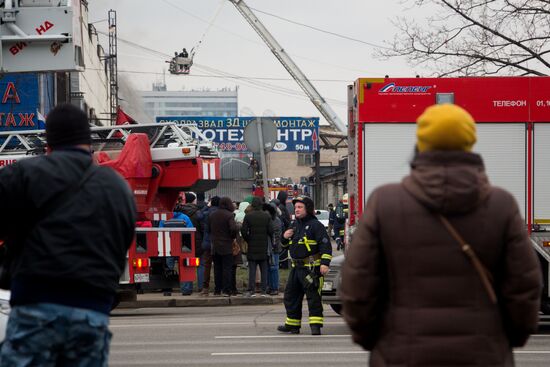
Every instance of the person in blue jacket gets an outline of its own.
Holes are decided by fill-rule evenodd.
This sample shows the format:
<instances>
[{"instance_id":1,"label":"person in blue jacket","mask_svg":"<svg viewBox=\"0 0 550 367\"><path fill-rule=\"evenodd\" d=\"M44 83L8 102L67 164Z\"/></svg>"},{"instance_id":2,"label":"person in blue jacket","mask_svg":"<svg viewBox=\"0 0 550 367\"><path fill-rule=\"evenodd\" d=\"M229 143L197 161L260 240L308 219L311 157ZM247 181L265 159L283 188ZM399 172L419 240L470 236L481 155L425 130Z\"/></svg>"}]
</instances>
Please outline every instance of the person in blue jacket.
<instances>
[{"instance_id":1,"label":"person in blue jacket","mask_svg":"<svg viewBox=\"0 0 550 367\"><path fill-rule=\"evenodd\" d=\"M165 227L167 223L180 222L184 222L186 228L194 228L193 224L191 220L187 215L182 212L181 204L176 204L176 207L174 209L172 218L168 220L161 220L159 223L159 227ZM191 295L193 287L193 282L182 282L180 283L182 295ZM174 257L168 257L166 260L166 265L169 269L173 269L176 263Z\"/></svg>"}]
</instances>

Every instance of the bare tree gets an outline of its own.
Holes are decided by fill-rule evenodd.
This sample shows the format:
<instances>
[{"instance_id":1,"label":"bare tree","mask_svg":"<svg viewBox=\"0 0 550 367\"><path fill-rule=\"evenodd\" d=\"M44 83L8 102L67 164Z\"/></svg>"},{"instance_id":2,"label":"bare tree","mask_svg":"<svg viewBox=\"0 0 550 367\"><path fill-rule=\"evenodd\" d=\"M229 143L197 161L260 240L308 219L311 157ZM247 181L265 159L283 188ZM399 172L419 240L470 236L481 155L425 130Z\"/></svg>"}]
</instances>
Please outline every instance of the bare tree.
<instances>
[{"instance_id":1,"label":"bare tree","mask_svg":"<svg viewBox=\"0 0 550 367\"><path fill-rule=\"evenodd\" d=\"M548 57L550 50L550 0L406 0L402 3L418 7L437 6L437 16L430 17L421 25L410 18L400 17L395 20L395 24L401 31L394 39L389 49L382 50L377 53L380 57L404 56L413 64L426 66L439 76L460 75L548 75L550 71L550 61Z\"/></svg>"}]
</instances>

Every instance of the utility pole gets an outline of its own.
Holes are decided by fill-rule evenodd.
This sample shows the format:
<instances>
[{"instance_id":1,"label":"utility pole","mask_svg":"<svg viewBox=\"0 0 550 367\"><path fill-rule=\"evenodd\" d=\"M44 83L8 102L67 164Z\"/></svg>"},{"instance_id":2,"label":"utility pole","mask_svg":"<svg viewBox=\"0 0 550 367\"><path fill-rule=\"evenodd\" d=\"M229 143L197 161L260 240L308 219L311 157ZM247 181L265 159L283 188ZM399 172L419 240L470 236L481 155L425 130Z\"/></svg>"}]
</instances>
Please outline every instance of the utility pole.
<instances>
[{"instance_id":1,"label":"utility pole","mask_svg":"<svg viewBox=\"0 0 550 367\"><path fill-rule=\"evenodd\" d=\"M265 202L268 203L269 201L269 195L268 178L267 180L268 175L268 171L264 141L262 126L262 119L261 116L258 120L257 126L260 148L260 155L262 171L262 176L264 196Z\"/></svg>"},{"instance_id":2,"label":"utility pole","mask_svg":"<svg viewBox=\"0 0 550 367\"><path fill-rule=\"evenodd\" d=\"M117 24L116 11L111 9L108 13L108 25L109 47L109 55L108 59L109 73L110 99L110 107L111 125L115 125L118 107L118 74L117 51Z\"/></svg>"},{"instance_id":3,"label":"utility pole","mask_svg":"<svg viewBox=\"0 0 550 367\"><path fill-rule=\"evenodd\" d=\"M314 154L315 162L315 173L314 180L315 178L314 187L315 187L314 194L314 200L315 208L320 208L321 206L321 190L320 169L320 150L316 150Z\"/></svg>"}]
</instances>

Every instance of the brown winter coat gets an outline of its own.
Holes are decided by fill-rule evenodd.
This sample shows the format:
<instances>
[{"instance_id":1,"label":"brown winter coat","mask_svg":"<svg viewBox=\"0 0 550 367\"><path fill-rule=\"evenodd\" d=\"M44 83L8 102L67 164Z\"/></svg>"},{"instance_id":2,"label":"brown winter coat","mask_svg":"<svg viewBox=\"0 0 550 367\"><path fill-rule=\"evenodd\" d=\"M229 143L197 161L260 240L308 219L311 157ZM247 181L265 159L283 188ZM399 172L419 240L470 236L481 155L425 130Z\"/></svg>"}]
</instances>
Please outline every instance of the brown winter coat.
<instances>
[{"instance_id":1,"label":"brown winter coat","mask_svg":"<svg viewBox=\"0 0 550 367\"><path fill-rule=\"evenodd\" d=\"M234 217L233 209L231 201L227 202L220 200L219 209L209 215L208 220L208 228L212 244L212 254L227 255L232 254L232 244L237 235L238 227Z\"/></svg>"},{"instance_id":2,"label":"brown winter coat","mask_svg":"<svg viewBox=\"0 0 550 367\"><path fill-rule=\"evenodd\" d=\"M524 345L528 337L537 328L541 279L539 263L529 241L516 201L507 191L490 186L480 156L474 153L433 151L419 154L412 163L411 174L399 184L391 184L376 189L369 198L365 214L360 221L347 254L342 276L341 294L345 318L351 329L354 341L371 351L370 367L391 366L446 366L477 366L482 367L513 366L512 346ZM491 303L473 266L433 212L444 214L476 253L495 278L498 306Z\"/></svg>"}]
</instances>

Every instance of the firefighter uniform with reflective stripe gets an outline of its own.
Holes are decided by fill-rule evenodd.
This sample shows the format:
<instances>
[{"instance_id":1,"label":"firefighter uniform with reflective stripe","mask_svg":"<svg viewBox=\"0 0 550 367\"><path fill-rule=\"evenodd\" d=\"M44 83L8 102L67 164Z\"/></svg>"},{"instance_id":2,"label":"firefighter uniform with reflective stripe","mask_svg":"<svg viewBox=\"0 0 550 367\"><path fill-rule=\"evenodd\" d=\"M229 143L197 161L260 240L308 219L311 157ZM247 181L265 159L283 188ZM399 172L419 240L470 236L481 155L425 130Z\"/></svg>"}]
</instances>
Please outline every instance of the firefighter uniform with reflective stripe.
<instances>
[{"instance_id":1,"label":"firefighter uniform with reflective stripe","mask_svg":"<svg viewBox=\"0 0 550 367\"><path fill-rule=\"evenodd\" d=\"M309 311L309 324L323 326L323 309L321 299L321 291L323 283L323 277L320 272L320 265L329 266L332 258L332 246L329 237L323 224L317 220L315 216L308 214L302 219L297 219L290 224L294 232L290 239L283 239L283 247L288 248L291 259L291 268L285 290L284 300L287 316L285 325L295 328L300 328L302 315L302 302L305 293L307 299Z\"/></svg>"}]
</instances>

